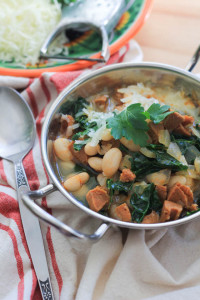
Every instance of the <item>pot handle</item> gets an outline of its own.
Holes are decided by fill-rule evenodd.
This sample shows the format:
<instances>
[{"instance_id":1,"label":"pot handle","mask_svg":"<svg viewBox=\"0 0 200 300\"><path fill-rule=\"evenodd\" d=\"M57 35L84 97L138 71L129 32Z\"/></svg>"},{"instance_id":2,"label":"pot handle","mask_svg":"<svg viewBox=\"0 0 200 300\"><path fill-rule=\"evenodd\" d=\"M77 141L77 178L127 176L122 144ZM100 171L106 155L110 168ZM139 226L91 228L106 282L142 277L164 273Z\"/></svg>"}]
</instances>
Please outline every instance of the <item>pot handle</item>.
<instances>
[{"instance_id":1,"label":"pot handle","mask_svg":"<svg viewBox=\"0 0 200 300\"><path fill-rule=\"evenodd\" d=\"M90 234L85 234L70 227L53 216L41 208L34 200L44 197L52 192L56 191L58 189L52 184L50 184L36 191L30 191L22 195L22 199L24 203L34 215L35 215L40 219L45 222L59 230L62 233L67 236L72 236L76 237L80 239L86 239L94 241L97 241L104 235L111 225L106 223L102 223L99 227L93 234L89 235Z\"/></svg>"},{"instance_id":2,"label":"pot handle","mask_svg":"<svg viewBox=\"0 0 200 300\"><path fill-rule=\"evenodd\" d=\"M199 59L200 55L200 45L195 52L191 59L187 65L185 69L187 71L192 72L192 71L196 65Z\"/></svg>"}]
</instances>

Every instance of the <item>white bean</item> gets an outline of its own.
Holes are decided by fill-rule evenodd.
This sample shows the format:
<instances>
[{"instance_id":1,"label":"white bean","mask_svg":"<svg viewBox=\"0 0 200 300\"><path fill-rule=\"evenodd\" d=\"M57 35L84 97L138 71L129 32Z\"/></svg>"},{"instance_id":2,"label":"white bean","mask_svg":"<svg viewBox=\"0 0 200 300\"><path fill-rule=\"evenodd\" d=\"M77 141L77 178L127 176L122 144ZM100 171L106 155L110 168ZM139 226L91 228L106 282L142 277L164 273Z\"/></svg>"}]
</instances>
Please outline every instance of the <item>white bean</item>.
<instances>
[{"instance_id":1,"label":"white bean","mask_svg":"<svg viewBox=\"0 0 200 300\"><path fill-rule=\"evenodd\" d=\"M54 144L54 149L55 153L59 159L64 160L62 161L67 161L72 159L72 153L70 152L69 147L70 141L68 139L64 138L59 138L55 140L53 146Z\"/></svg>"},{"instance_id":2,"label":"white bean","mask_svg":"<svg viewBox=\"0 0 200 300\"><path fill-rule=\"evenodd\" d=\"M90 167L97 171L102 171L102 165L103 159L98 157L91 157L88 159L88 163Z\"/></svg>"},{"instance_id":3,"label":"white bean","mask_svg":"<svg viewBox=\"0 0 200 300\"><path fill-rule=\"evenodd\" d=\"M64 187L67 191L72 192L78 191L82 186L84 184L89 180L89 174L85 172L81 172L83 173L80 173L69 178L64 182Z\"/></svg>"},{"instance_id":4,"label":"white bean","mask_svg":"<svg viewBox=\"0 0 200 300\"><path fill-rule=\"evenodd\" d=\"M124 137L123 136L120 140L121 143L131 151L138 152L140 150L140 146L135 144L133 141L134 140L128 140Z\"/></svg>"},{"instance_id":5,"label":"white bean","mask_svg":"<svg viewBox=\"0 0 200 300\"><path fill-rule=\"evenodd\" d=\"M100 149L99 143L97 146L91 146L91 143L90 142L86 144L84 148L85 153L89 156L93 156L97 154L99 149Z\"/></svg>"},{"instance_id":6,"label":"white bean","mask_svg":"<svg viewBox=\"0 0 200 300\"><path fill-rule=\"evenodd\" d=\"M112 177L117 171L119 167L122 157L122 152L117 148L112 148L104 155L102 164L102 168L104 175L108 177Z\"/></svg>"},{"instance_id":7,"label":"white bean","mask_svg":"<svg viewBox=\"0 0 200 300\"><path fill-rule=\"evenodd\" d=\"M111 130L106 128L102 135L101 139L104 141L110 141L113 137L111 134Z\"/></svg>"},{"instance_id":8,"label":"white bean","mask_svg":"<svg viewBox=\"0 0 200 300\"><path fill-rule=\"evenodd\" d=\"M100 186L106 186L106 182L108 178L101 173L97 176L97 180Z\"/></svg>"},{"instance_id":9,"label":"white bean","mask_svg":"<svg viewBox=\"0 0 200 300\"><path fill-rule=\"evenodd\" d=\"M87 172L81 172L83 173L79 173L78 175L80 179L81 183L81 184L85 184L89 179L90 176L89 175Z\"/></svg>"}]
</instances>

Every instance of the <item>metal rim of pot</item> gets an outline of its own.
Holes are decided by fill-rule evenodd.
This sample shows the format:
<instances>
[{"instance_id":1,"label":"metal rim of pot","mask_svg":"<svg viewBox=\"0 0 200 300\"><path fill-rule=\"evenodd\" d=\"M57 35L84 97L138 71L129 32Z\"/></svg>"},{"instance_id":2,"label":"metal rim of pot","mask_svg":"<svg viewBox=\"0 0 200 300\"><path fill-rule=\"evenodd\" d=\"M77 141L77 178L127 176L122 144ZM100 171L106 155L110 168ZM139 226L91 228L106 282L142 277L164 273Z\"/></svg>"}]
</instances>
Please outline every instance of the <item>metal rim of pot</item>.
<instances>
[{"instance_id":1,"label":"metal rim of pot","mask_svg":"<svg viewBox=\"0 0 200 300\"><path fill-rule=\"evenodd\" d=\"M45 166L51 179L54 182L38 190L29 192L23 195L22 197L25 204L38 218L56 228L62 233L67 236L73 236L80 239L88 239L94 241L99 240L111 226L115 225L120 227L124 227L132 229L161 229L184 224L199 217L200 216L200 212L191 215L177 220L162 223L148 224L143 224L124 222L105 216L93 211L85 206L77 200L69 193L64 188L56 176L49 162L47 151L47 135L50 122L52 115L54 114L57 107L67 95L79 85L96 76L107 72L127 68L142 68L144 67L161 69L177 73L195 81L200 85L200 80L197 76L190 73L192 71L196 64L200 55L200 48L199 46L185 70L165 64L147 62L135 63L124 63L107 66L81 77L80 79L76 80L66 88L61 93L51 107L47 115L43 126L41 138L42 146L42 154ZM58 190L72 203L91 216L102 220L103 222L95 232L91 234L86 234L76 230L67 225L44 210L34 200L47 196L50 193Z\"/></svg>"}]
</instances>

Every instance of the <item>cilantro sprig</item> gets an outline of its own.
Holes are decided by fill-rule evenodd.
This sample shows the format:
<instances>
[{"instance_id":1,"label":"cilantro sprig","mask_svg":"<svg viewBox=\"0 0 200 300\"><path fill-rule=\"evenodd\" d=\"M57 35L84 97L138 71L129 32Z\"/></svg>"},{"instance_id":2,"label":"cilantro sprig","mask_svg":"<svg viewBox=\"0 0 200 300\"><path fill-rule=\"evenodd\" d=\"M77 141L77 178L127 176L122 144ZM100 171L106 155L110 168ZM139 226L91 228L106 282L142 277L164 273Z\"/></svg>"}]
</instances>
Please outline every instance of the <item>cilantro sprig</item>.
<instances>
[{"instance_id":1,"label":"cilantro sprig","mask_svg":"<svg viewBox=\"0 0 200 300\"><path fill-rule=\"evenodd\" d=\"M148 126L145 120L146 120L146 116L144 112L144 108L140 105L142 104L136 103L138 104L133 104L129 106L125 110L118 114L115 114L114 117L107 119L107 128L111 128L111 132L112 136L116 139L120 139L121 137L125 137L129 140L133 140L136 144L139 144L145 147L148 137L146 133L148 130Z\"/></svg>"},{"instance_id":2,"label":"cilantro sprig","mask_svg":"<svg viewBox=\"0 0 200 300\"><path fill-rule=\"evenodd\" d=\"M124 137L129 140L133 140L134 143L143 147L147 145L148 136L146 131L150 130L146 121L148 119L152 120L156 124L160 123L167 116L173 112L168 111L170 107L168 105L152 104L146 112L140 103L136 103L129 106L119 114L114 113L114 117L107 119L107 128L111 128L111 133L115 140Z\"/></svg>"},{"instance_id":3,"label":"cilantro sprig","mask_svg":"<svg viewBox=\"0 0 200 300\"><path fill-rule=\"evenodd\" d=\"M161 105L157 103L153 103L145 113L148 119L152 120L155 124L157 124L164 120L169 114L173 113L173 111L169 111L170 106L166 105L161 106Z\"/></svg>"}]
</instances>

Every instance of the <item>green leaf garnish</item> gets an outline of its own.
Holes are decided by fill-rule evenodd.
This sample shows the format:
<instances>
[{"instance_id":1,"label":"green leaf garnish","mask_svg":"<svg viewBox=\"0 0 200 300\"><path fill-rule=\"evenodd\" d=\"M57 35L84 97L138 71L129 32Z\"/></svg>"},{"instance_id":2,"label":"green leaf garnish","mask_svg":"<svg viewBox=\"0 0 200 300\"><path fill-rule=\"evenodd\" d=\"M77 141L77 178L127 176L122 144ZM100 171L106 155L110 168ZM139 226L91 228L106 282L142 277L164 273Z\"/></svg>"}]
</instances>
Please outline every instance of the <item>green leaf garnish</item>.
<instances>
[{"instance_id":1,"label":"green leaf garnish","mask_svg":"<svg viewBox=\"0 0 200 300\"><path fill-rule=\"evenodd\" d=\"M148 126L146 120L146 116L144 112L144 109L139 102L138 104L133 104L127 107L125 110L118 114L115 114L114 117L107 119L107 128L111 128L111 132L112 136L116 139L121 139L119 138L124 137L129 140L133 140L135 144L139 144L141 146L146 146L148 137L146 133L148 130Z\"/></svg>"},{"instance_id":2,"label":"green leaf garnish","mask_svg":"<svg viewBox=\"0 0 200 300\"><path fill-rule=\"evenodd\" d=\"M128 140L132 140L136 145L140 145L142 147L146 146L148 138L147 132L149 128L146 119L150 119L156 124L157 124L164 120L169 114L173 113L173 111L168 111L170 107L167 105L160 106L162 105L153 103L146 112L140 103L136 103L129 106L119 114L114 113L114 117L107 119L107 128L111 128L111 133L114 138L117 139L124 137Z\"/></svg>"},{"instance_id":3,"label":"green leaf garnish","mask_svg":"<svg viewBox=\"0 0 200 300\"><path fill-rule=\"evenodd\" d=\"M161 105L157 103L153 103L145 113L147 118L151 120L156 124L157 124L164 120L169 114L173 113L173 111L168 111L170 107L171 106L165 105Z\"/></svg>"}]
</instances>

